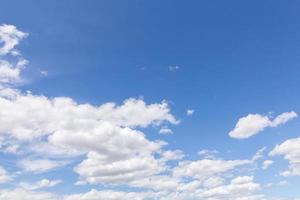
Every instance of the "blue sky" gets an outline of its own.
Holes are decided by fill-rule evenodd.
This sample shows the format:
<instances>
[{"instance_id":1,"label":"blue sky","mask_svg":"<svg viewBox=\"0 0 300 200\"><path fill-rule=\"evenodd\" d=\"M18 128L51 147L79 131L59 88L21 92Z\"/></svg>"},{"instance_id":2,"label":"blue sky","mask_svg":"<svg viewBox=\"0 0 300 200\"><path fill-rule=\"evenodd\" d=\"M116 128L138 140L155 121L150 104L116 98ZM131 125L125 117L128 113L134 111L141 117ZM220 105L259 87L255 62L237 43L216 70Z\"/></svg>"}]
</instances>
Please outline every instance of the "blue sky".
<instances>
[{"instance_id":1,"label":"blue sky","mask_svg":"<svg viewBox=\"0 0 300 200\"><path fill-rule=\"evenodd\" d=\"M76 1L26 1L4 0L0 3L0 165L0 197L10 200L20 198L11 194L18 193L37 199L92 200L115 198L144 200L153 199L204 200L239 199L298 199L300 195L297 187L300 183L300 157L299 120L296 116L300 109L299 98L300 75L299 64L300 36L299 13L300 3L296 1L187 1ZM156 179L170 187L157 189L152 185L157 185ZM221 167L213 172L202 170L216 165ZM237 185L250 189L241 191L236 189ZM193 180L196 188L187 190ZM140 170L136 163L144 163L140 165L144 170ZM195 197L186 194L195 192ZM254 158L257 151L260 156Z\"/></svg>"}]
</instances>

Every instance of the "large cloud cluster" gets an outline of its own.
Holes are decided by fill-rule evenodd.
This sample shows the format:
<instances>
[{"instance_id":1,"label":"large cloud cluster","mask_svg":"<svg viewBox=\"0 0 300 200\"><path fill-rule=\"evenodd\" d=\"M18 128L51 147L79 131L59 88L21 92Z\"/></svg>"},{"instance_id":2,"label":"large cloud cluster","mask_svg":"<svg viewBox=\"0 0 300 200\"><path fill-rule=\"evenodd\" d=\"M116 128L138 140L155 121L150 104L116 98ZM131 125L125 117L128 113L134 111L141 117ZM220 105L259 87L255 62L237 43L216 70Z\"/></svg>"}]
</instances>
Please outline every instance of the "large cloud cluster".
<instances>
[{"instance_id":1,"label":"large cloud cluster","mask_svg":"<svg viewBox=\"0 0 300 200\"><path fill-rule=\"evenodd\" d=\"M0 30L0 57L0 149L2 153L14 154L17 158L15 163L19 171L14 176L24 173L40 174L70 165L76 161L73 171L79 176L76 185L86 184L108 186L113 189L105 190L91 190L85 193L60 195L39 191L44 188L54 187L63 181L43 179L34 183L21 182L16 189L0 189L0 199L13 200L116 200L148 200L152 199L169 200L222 200L226 199L239 200L261 200L265 198L259 194L262 186L255 182L253 176L241 175L239 170L248 172L247 167L254 165L261 156L261 150L250 159L229 160L218 158L214 155L207 155L203 158L194 160L186 160L184 153L180 150L167 150L167 142L160 140L150 140L142 130L153 126L164 130L169 125L176 125L180 122L171 114L170 108L166 100L159 103L147 104L143 99L129 98L120 105L112 102L96 105L78 103L73 99L66 97L58 97L52 98L21 91L16 88L16 84L22 81L22 71L28 63L15 48L27 34L20 31L13 25L1 25ZM268 116L254 115L249 115L239 120L234 130L229 135L236 138L247 138L257 133L267 127L275 127L297 116L296 112L286 112L271 120ZM272 151L272 155L283 155L291 162L291 174L297 174L298 166L293 161L298 159L298 140L291 140L278 146ZM13 177L4 167L0 165L0 184L12 181ZM201 151L201 154L207 154L207 151Z\"/></svg>"}]
</instances>

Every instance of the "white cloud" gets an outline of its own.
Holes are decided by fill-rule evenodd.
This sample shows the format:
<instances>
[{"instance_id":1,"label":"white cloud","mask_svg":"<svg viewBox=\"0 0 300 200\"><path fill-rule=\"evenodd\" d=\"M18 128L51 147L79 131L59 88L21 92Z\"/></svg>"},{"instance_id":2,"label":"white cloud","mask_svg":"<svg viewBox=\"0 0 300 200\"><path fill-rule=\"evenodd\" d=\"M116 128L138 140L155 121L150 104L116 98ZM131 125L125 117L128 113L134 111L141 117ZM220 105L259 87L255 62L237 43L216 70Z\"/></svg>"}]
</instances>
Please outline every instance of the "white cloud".
<instances>
[{"instance_id":1,"label":"white cloud","mask_svg":"<svg viewBox=\"0 0 300 200\"><path fill-rule=\"evenodd\" d=\"M168 192L170 193L175 192L180 185L180 179L167 175L153 175L155 176L141 178L141 179L134 180L134 181L130 183L130 187L131 186L138 188L148 189L154 191L158 192L156 193L163 192Z\"/></svg>"},{"instance_id":2,"label":"white cloud","mask_svg":"<svg viewBox=\"0 0 300 200\"><path fill-rule=\"evenodd\" d=\"M46 70L40 70L40 74L43 76L48 76L48 71Z\"/></svg>"},{"instance_id":3,"label":"white cloud","mask_svg":"<svg viewBox=\"0 0 300 200\"><path fill-rule=\"evenodd\" d=\"M281 175L286 176L300 176L300 138L292 138L294 139L289 139L282 143L283 144L276 145L276 146L270 153L271 156L281 155L284 156L285 159L289 161L289 170L287 170L281 173Z\"/></svg>"},{"instance_id":4,"label":"white cloud","mask_svg":"<svg viewBox=\"0 0 300 200\"><path fill-rule=\"evenodd\" d=\"M96 190L92 190L86 193L71 195L65 197L64 200L109 200L145 200L152 196L151 193L135 192L127 192L108 190L104 190L100 191Z\"/></svg>"},{"instance_id":5,"label":"white cloud","mask_svg":"<svg viewBox=\"0 0 300 200\"><path fill-rule=\"evenodd\" d=\"M167 127L163 127L159 130L159 134L164 134L165 135L169 134L173 134L173 131Z\"/></svg>"},{"instance_id":6,"label":"white cloud","mask_svg":"<svg viewBox=\"0 0 300 200\"><path fill-rule=\"evenodd\" d=\"M223 185L225 181L223 178L216 176L212 176L214 177L209 177L209 178L203 181L203 185L205 188L209 188L208 189L217 187Z\"/></svg>"},{"instance_id":7,"label":"white cloud","mask_svg":"<svg viewBox=\"0 0 300 200\"><path fill-rule=\"evenodd\" d=\"M240 200L247 200L264 199L263 196L259 195L255 195L253 194L261 189L261 186L253 181L253 177L245 176L241 177L238 177L232 180L231 181L229 185L224 185L217 187L213 188L202 193L201 196L205 199L221 200L225 199Z\"/></svg>"},{"instance_id":8,"label":"white cloud","mask_svg":"<svg viewBox=\"0 0 300 200\"><path fill-rule=\"evenodd\" d=\"M4 168L0 166L0 184L8 182L12 180L12 178Z\"/></svg>"},{"instance_id":9,"label":"white cloud","mask_svg":"<svg viewBox=\"0 0 300 200\"><path fill-rule=\"evenodd\" d=\"M260 159L264 157L264 155L263 154L266 149L266 147L261 147L263 148L258 149L254 156L253 156L252 160L253 162Z\"/></svg>"},{"instance_id":10,"label":"white cloud","mask_svg":"<svg viewBox=\"0 0 300 200\"><path fill-rule=\"evenodd\" d=\"M125 101L123 105L117 107L114 103L107 103L100 106L93 106L89 104L78 104L70 98L62 97L58 97L53 99L49 99L44 96L37 96L30 94L21 94L15 91L15 95L10 98L0 97L0 115L4 117L0 118L0 123L3 124L0 128L0 134L9 134L14 137L20 139L28 140L50 134L57 131L87 132L92 131L96 128L103 125L103 123L109 123L115 126L120 126L137 127L135 126L145 127L152 124L156 125L166 121L177 125L178 121L169 113L170 109L166 103L146 105L145 101L138 99L129 99Z\"/></svg>"},{"instance_id":11,"label":"white cloud","mask_svg":"<svg viewBox=\"0 0 300 200\"><path fill-rule=\"evenodd\" d=\"M20 78L20 69L13 67L10 63L6 61L0 60L0 82L3 83L7 83L15 80L19 80Z\"/></svg>"},{"instance_id":12,"label":"white cloud","mask_svg":"<svg viewBox=\"0 0 300 200\"><path fill-rule=\"evenodd\" d=\"M290 120L297 117L297 113L296 113L293 111L289 112L286 112L279 115L273 120L270 126L273 127L277 127L279 125L284 124Z\"/></svg>"},{"instance_id":13,"label":"white cloud","mask_svg":"<svg viewBox=\"0 0 300 200\"><path fill-rule=\"evenodd\" d=\"M6 147L3 151L4 152L14 154L19 154L19 150L18 152L19 148L19 145L15 144L17 145L10 145Z\"/></svg>"},{"instance_id":14,"label":"white cloud","mask_svg":"<svg viewBox=\"0 0 300 200\"><path fill-rule=\"evenodd\" d=\"M189 116L193 115L195 111L193 109L189 109L186 111L186 115Z\"/></svg>"},{"instance_id":15,"label":"white cloud","mask_svg":"<svg viewBox=\"0 0 300 200\"><path fill-rule=\"evenodd\" d=\"M20 40L21 40L27 36L27 34L18 30L15 26L11 25L3 24L4 25L0 25L0 44L4 43L2 47L0 47L0 56L6 54L16 52L14 51L13 51L15 46L19 44Z\"/></svg>"},{"instance_id":16,"label":"white cloud","mask_svg":"<svg viewBox=\"0 0 300 200\"><path fill-rule=\"evenodd\" d=\"M21 75L20 77L21 72L27 64L27 61L22 59L17 62L16 65L14 65L4 60L1 60L0 58L0 84L11 84L23 82L22 81Z\"/></svg>"},{"instance_id":17,"label":"white cloud","mask_svg":"<svg viewBox=\"0 0 300 200\"><path fill-rule=\"evenodd\" d=\"M179 123L174 116L170 114L170 109L166 101L164 101L159 104L156 103L147 105L143 100L131 98L124 101L123 105L118 107L113 103L108 103L101 105L98 112L101 117L102 115L102 120L110 121L112 123L123 126L137 126L146 127L152 124L157 125L165 121L169 122L173 124L177 124Z\"/></svg>"},{"instance_id":18,"label":"white cloud","mask_svg":"<svg viewBox=\"0 0 300 200\"><path fill-rule=\"evenodd\" d=\"M179 150L165 150L166 142L148 139L141 129L151 126L159 126L162 132L171 132L166 128L168 124L178 124L179 122L171 113L168 103L164 101L157 103L148 104L142 99L129 98L120 105L111 102L100 105L80 104L71 98L63 97L49 98L42 95L35 95L30 92L25 93L12 88L12 83L16 83L21 80L21 72L27 62L14 47L27 35L19 31L13 26L5 25L0 32L2 41L4 45L1 49L2 55L10 54L19 60L15 63L4 61L5 65L0 73L0 126L1 150L12 153L24 152L20 155L14 155L17 157L16 166L22 168L22 172L41 173L61 167L69 163L72 158L79 162L73 169L79 176L77 184L96 184L113 187L125 186L128 191L104 190L92 190L86 193L61 196L49 193L33 191L39 189L52 187L60 183L60 180L53 180L43 179L35 183L20 183L21 188L6 190L0 190L0 199L13 200L95 200L103 199L108 200L125 200L129 199L139 200L154 199L167 200L171 199L178 200L218 200L224 199L243 200L258 199L262 196L256 195L259 185L254 182L252 177L238 177L228 182L238 169L246 165L252 164L262 155L260 150L251 160L227 160L203 155L204 159L194 161L184 160L184 153ZM268 126L275 126L284 123L296 114L287 113L279 116ZM7 182L10 177L6 171L0 169L0 181ZM177 71L180 66L170 66L170 71ZM146 191L144 192L128 192L132 188L136 191ZM193 114L193 109L186 114Z\"/></svg>"},{"instance_id":19,"label":"white cloud","mask_svg":"<svg viewBox=\"0 0 300 200\"><path fill-rule=\"evenodd\" d=\"M24 170L30 172L36 173L40 173L48 171L62 166L66 164L66 162L62 161L51 160L45 159L23 159L18 162L18 166L22 168Z\"/></svg>"},{"instance_id":20,"label":"white cloud","mask_svg":"<svg viewBox=\"0 0 300 200\"><path fill-rule=\"evenodd\" d=\"M279 115L274 119L273 120L271 119L267 116L263 116L259 114L250 114L245 117L240 118L237 123L234 129L233 130L229 132L229 136L233 138L242 139L248 138L259 133L261 131L268 127L277 127L278 125L283 124L292 119L298 116L297 115L294 111L290 111L292 112L286 112Z\"/></svg>"},{"instance_id":21,"label":"white cloud","mask_svg":"<svg viewBox=\"0 0 300 200\"><path fill-rule=\"evenodd\" d=\"M59 200L56 196L50 193L42 192L37 192L25 190L20 188L15 188L17 189L13 189L9 190L9 189L4 190L0 190L0 199L7 200Z\"/></svg>"},{"instance_id":22,"label":"white cloud","mask_svg":"<svg viewBox=\"0 0 300 200\"><path fill-rule=\"evenodd\" d=\"M0 97L0 112L1 116L0 136L9 138L20 144L20 148L41 158L37 159L25 158L17 163L26 172L42 173L62 166L68 163L56 159L56 157L64 158L63 157L83 155L87 154L87 159L83 160L74 170L81 176L79 182L96 183L124 183L156 174L165 169L165 164L163 159L156 158L153 154L157 154L166 143L161 141L149 141L143 133L134 128L138 126L143 127L151 125L158 125L162 123L178 123L176 119L170 113L168 106L165 102L147 105L143 100L131 99L125 101L123 105L117 107L114 103L109 103L99 106L94 106L87 104L78 104L71 99L63 97L50 99L44 96L37 96L30 93L24 94L16 91L13 95ZM50 159L46 157L54 157Z\"/></svg>"},{"instance_id":23,"label":"white cloud","mask_svg":"<svg viewBox=\"0 0 300 200\"><path fill-rule=\"evenodd\" d=\"M275 162L272 160L265 160L263 163L262 169L266 170L267 169Z\"/></svg>"},{"instance_id":24,"label":"white cloud","mask_svg":"<svg viewBox=\"0 0 300 200\"><path fill-rule=\"evenodd\" d=\"M152 179L147 179L143 180L138 184L147 185L152 185L154 191L148 192L130 192L107 190L91 190L90 192L65 196L64 200L99 200L97 199L113 200L117 199L120 200L135 199L139 200L154 199L166 200L170 199L179 200L187 200L191 199L198 200L222 200L226 199L239 200L261 200L265 199L262 195L256 194L261 190L261 186L257 183L255 183L253 177L247 176L237 177L231 180L229 184L225 184L223 180L217 177L209 179L205 181L205 188L201 187L202 184L198 181L193 181L188 183L182 184L184 183L179 184L171 178L163 177L155 177ZM163 187L164 191L160 191ZM158 190L159 192L154 192Z\"/></svg>"},{"instance_id":25,"label":"white cloud","mask_svg":"<svg viewBox=\"0 0 300 200\"><path fill-rule=\"evenodd\" d=\"M16 29L16 27L12 25L8 25L4 24L5 25L0 25L0 90L4 89L4 85L11 84L20 83L22 80L20 75L22 70L24 69L28 62L28 61L22 58L18 51L14 49L16 45L18 45L21 39L22 40L25 36L26 38L27 34ZM7 54L10 54L18 58L14 59L10 59L10 61L7 61L1 57Z\"/></svg>"},{"instance_id":26,"label":"white cloud","mask_svg":"<svg viewBox=\"0 0 300 200\"><path fill-rule=\"evenodd\" d=\"M210 150L204 149L200 151L199 150L198 155L199 155L205 158L206 159L214 159L216 158L216 154L218 154L218 151L216 150Z\"/></svg>"},{"instance_id":27,"label":"white cloud","mask_svg":"<svg viewBox=\"0 0 300 200\"><path fill-rule=\"evenodd\" d=\"M161 154L161 159L166 160L164 161L176 160L180 160L180 159L184 158L184 153L180 150L176 150L172 151L170 150L166 150L168 151L163 151Z\"/></svg>"},{"instance_id":28,"label":"white cloud","mask_svg":"<svg viewBox=\"0 0 300 200\"><path fill-rule=\"evenodd\" d=\"M216 176L233 170L237 167L249 164L253 163L252 162L251 160L232 160L210 159L201 159L203 160L191 161L185 161L179 162L178 166L174 168L173 173L174 177L192 177L196 179L203 180L213 176Z\"/></svg>"},{"instance_id":29,"label":"white cloud","mask_svg":"<svg viewBox=\"0 0 300 200\"><path fill-rule=\"evenodd\" d=\"M63 181L61 180L55 180L43 179L37 182L32 184L32 183L21 182L19 185L21 187L27 190L37 190L37 189L53 187L61 183Z\"/></svg>"},{"instance_id":30,"label":"white cloud","mask_svg":"<svg viewBox=\"0 0 300 200\"><path fill-rule=\"evenodd\" d=\"M109 160L109 161L114 160L129 158L134 155L139 154L146 154L154 152L160 149L165 143L157 141L158 142L153 142L146 139L144 134L142 132L128 128L122 128L111 124L107 122L98 122L96 125L91 122L90 125L91 125L90 129L79 129L71 130L73 129L67 130L59 130L48 137L49 144L58 145L68 148L77 150L83 152L83 153L92 151L98 153Z\"/></svg>"}]
</instances>

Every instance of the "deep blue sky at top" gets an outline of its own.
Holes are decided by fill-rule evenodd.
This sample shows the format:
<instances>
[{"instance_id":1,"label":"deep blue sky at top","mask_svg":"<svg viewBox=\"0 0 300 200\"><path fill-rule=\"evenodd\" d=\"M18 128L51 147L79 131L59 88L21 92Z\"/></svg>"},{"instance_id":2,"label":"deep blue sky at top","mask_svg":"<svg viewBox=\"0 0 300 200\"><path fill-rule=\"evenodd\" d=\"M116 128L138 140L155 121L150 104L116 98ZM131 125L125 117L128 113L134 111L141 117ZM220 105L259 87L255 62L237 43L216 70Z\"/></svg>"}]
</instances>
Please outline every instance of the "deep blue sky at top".
<instances>
[{"instance_id":1,"label":"deep blue sky at top","mask_svg":"<svg viewBox=\"0 0 300 200\"><path fill-rule=\"evenodd\" d=\"M175 134L166 138L173 145L188 151L195 152L203 148L229 149L234 145L249 145L249 156L259 147L264 146L267 139L271 147L282 138L295 136L297 124L292 122L284 130L286 135L279 134L270 139L271 131L245 141L231 140L226 133L234 127L237 119L250 113L258 113L265 114L271 111L277 114L291 110L300 111L299 97L300 71L300 1L258 0L249 1L231 0L226 1L204 0L179 1L175 0L106 0L66 0L48 1L28 0L24 1L10 0L1 0L0 23L13 24L30 35L22 44L20 48L24 55L30 62L30 67L27 71L29 83L21 87L49 96L69 96L80 102L99 104L109 101L121 102L126 98L143 96L147 103L159 102L164 99L170 101L173 112L183 123L177 127L173 127ZM195 115L189 118L185 117L185 111L188 107L196 110ZM45 79L38 76L38 69L46 70L50 73ZM180 66L179 70L170 73L168 66ZM275 131L280 133L280 127Z\"/></svg>"}]
</instances>

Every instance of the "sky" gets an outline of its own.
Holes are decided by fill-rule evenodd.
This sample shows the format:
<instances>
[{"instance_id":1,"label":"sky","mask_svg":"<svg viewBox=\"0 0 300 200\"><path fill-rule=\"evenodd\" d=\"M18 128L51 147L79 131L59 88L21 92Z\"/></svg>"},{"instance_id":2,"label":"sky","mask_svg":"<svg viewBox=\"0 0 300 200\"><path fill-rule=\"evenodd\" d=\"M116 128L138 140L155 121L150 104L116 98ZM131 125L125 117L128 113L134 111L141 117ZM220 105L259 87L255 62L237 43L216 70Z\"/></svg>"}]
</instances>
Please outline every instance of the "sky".
<instances>
[{"instance_id":1,"label":"sky","mask_svg":"<svg viewBox=\"0 0 300 200\"><path fill-rule=\"evenodd\" d=\"M188 1L170 0L160 1L130 0L94 0L28 1L2 0L0 4L0 199L7 200L226 200L299 200L300 168L300 125L299 121L300 51L300 1L288 1L192 0Z\"/></svg>"}]
</instances>

